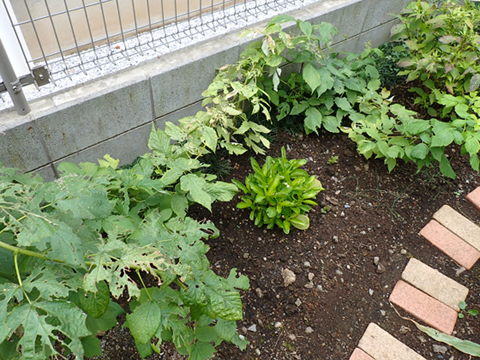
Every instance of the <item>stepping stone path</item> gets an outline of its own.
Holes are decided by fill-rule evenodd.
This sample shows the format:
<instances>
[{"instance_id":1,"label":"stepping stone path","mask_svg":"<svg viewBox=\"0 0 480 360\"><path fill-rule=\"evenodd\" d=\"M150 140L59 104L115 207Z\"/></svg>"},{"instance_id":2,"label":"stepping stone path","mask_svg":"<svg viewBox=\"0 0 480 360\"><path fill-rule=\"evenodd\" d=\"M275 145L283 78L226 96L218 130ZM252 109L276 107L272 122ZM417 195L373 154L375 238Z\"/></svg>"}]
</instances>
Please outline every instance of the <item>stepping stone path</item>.
<instances>
[{"instance_id":1,"label":"stepping stone path","mask_svg":"<svg viewBox=\"0 0 480 360\"><path fill-rule=\"evenodd\" d=\"M458 314L460 302L465 300L468 294L469 289L416 259L411 258L389 297L391 303L401 308L424 323L438 330L450 335L453 331ZM433 215L433 219L420 231L420 235L430 242L463 267L470 269L480 257L480 227L447 205L445 205ZM350 360L420 360L425 359L374 323L370 323L356 348L351 355ZM480 211L480 187L465 197Z\"/></svg>"}]
</instances>

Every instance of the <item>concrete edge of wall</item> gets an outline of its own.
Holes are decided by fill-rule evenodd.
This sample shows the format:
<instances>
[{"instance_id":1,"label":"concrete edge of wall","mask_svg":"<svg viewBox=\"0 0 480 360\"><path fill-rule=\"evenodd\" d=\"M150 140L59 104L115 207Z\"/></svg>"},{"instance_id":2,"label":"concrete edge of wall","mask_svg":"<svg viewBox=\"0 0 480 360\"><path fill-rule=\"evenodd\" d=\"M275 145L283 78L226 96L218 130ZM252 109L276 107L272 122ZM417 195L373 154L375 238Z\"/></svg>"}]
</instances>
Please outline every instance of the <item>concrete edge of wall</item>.
<instances>
[{"instance_id":1,"label":"concrete edge of wall","mask_svg":"<svg viewBox=\"0 0 480 360\"><path fill-rule=\"evenodd\" d=\"M239 37L237 31L194 45L131 68L30 103L32 112L26 116L18 116L13 110L0 113L0 159L7 166L17 167L24 171L36 171L48 180L58 177L56 167L61 161L82 162L89 161L93 162L107 154L120 159L122 164L128 163L148 151L147 144L152 122L161 127L168 121L175 121L186 116L193 115L201 109L202 92L207 88L215 75L215 69L238 60L240 54L253 39ZM390 14L398 12L408 4L407 0L392 1L378 0L323 0L315 4L289 13L296 18L316 23L324 21L334 24L343 36L338 35L335 39L335 48L340 51L362 52L365 42L370 41L374 47L389 40L390 29L395 21ZM250 25L250 28L262 28L266 21Z\"/></svg>"}]
</instances>

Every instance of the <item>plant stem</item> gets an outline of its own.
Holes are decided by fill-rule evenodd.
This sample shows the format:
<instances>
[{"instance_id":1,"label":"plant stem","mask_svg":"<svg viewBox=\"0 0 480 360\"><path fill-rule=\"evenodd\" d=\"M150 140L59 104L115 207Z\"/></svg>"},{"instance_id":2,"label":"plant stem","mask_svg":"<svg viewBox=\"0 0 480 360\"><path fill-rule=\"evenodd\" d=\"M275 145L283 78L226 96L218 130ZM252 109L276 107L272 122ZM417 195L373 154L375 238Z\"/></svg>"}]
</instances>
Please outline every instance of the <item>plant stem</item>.
<instances>
[{"instance_id":1,"label":"plant stem","mask_svg":"<svg viewBox=\"0 0 480 360\"><path fill-rule=\"evenodd\" d=\"M32 305L27 293L25 291L23 287L23 283L22 282L20 273L18 265L18 252L15 252L14 255L14 264L17 277L20 288L21 288L24 295L30 305Z\"/></svg>"},{"instance_id":2,"label":"plant stem","mask_svg":"<svg viewBox=\"0 0 480 360\"><path fill-rule=\"evenodd\" d=\"M139 270L136 271L136 272L146 292L147 296L148 297L150 301L154 301L153 300L144 282Z\"/></svg>"}]
</instances>

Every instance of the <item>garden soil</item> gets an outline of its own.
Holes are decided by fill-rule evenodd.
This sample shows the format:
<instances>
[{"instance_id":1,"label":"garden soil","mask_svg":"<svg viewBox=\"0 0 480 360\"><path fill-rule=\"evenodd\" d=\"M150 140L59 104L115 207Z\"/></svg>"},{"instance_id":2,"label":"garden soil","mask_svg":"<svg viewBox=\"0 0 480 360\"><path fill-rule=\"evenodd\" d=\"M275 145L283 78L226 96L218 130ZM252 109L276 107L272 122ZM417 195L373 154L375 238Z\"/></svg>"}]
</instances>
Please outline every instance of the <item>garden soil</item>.
<instances>
[{"instance_id":1,"label":"garden soil","mask_svg":"<svg viewBox=\"0 0 480 360\"><path fill-rule=\"evenodd\" d=\"M355 145L343 134L298 135L293 136L280 131L267 154L277 158L284 145L288 159L307 159L305 170L317 176L325 189L317 197L318 205L309 214L311 227L304 231L294 229L287 236L281 229L268 230L256 227L249 219L249 210L236 208L240 194L229 203L215 203L211 212L199 206L192 207L189 215L199 220L212 220L220 230L220 237L206 241L210 248L208 256L215 272L226 277L232 267L250 278L250 290L241 292L244 309L244 320L238 322L238 331L251 342L243 352L231 344L221 344L213 358L225 360L348 359L370 322L374 322L427 359L467 360L469 356L431 339L412 323L399 317L387 299L410 258L414 257L468 287L467 309L480 309L480 268L477 264L467 272L419 235L419 231L429 222L436 211L446 203L476 223L480 223L480 212L464 199L466 195L480 185L479 175L470 168L467 158L460 155L460 149L452 148L448 155L458 176L456 180L444 179L436 168L426 169L417 174L416 164L401 162L390 174L382 160L367 160L356 152ZM119 317L119 326L103 336L104 359L139 359L129 330L120 326L124 318ZM480 319L467 314L458 320L453 334L460 338L480 342ZM232 159L233 172L225 181L235 178L243 182L251 170L249 154ZM150 359L185 359L174 352L173 347L165 345L163 355L153 354ZM287 269L296 275L295 282L286 287L281 273ZM260 156L256 158L262 164L264 158ZM400 316L409 316L399 309Z\"/></svg>"}]
</instances>

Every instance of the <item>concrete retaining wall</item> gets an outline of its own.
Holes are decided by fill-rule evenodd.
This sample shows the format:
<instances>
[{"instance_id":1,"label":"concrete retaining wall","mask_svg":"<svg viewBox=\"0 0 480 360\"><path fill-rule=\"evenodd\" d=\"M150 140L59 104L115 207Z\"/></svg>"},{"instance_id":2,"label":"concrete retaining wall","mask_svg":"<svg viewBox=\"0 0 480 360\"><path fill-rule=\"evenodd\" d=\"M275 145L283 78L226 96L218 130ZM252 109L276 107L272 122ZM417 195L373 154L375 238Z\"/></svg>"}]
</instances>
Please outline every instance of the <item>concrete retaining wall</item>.
<instances>
[{"instance_id":1,"label":"concrete retaining wall","mask_svg":"<svg viewBox=\"0 0 480 360\"><path fill-rule=\"evenodd\" d=\"M49 181L57 176L56 168L60 162L69 161L76 163L88 161L93 162L107 154L120 159L121 164L132 162L136 157L148 151L147 142L153 120L159 128L167 121L174 121L186 116L193 115L201 108L202 93L215 76L215 69L229 63L234 63L251 40L239 37L236 31L166 55L160 58L72 89L31 103L32 112L26 116L18 116L14 110L0 113L0 159L5 165L19 168L25 171L36 171ZM370 40L374 47L389 40L389 33L394 21L390 14L398 12L408 4L409 0L323 0L315 4L289 13L294 17L314 23L327 22L334 24L347 39L337 36L336 49L358 52L363 50L363 44ZM251 28L261 28L264 23L256 23Z\"/></svg>"}]
</instances>

